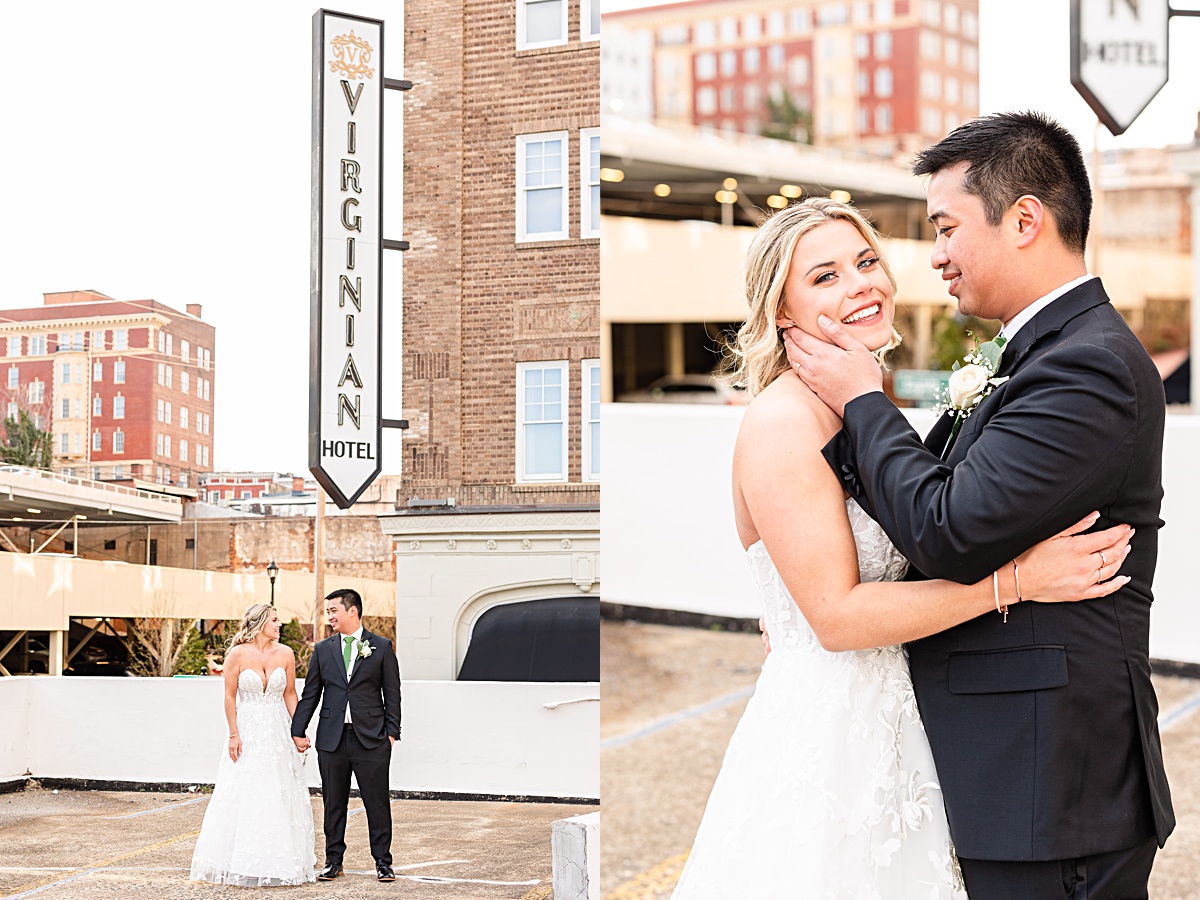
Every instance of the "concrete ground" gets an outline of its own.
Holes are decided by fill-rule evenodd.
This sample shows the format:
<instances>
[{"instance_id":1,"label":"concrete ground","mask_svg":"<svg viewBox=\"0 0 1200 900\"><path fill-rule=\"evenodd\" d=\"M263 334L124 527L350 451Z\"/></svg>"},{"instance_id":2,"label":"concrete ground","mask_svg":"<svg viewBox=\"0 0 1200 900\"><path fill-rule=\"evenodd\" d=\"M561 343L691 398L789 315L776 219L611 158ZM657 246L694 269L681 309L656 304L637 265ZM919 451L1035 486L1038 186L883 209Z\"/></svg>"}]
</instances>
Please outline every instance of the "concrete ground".
<instances>
[{"instance_id":1,"label":"concrete ground","mask_svg":"<svg viewBox=\"0 0 1200 900\"><path fill-rule=\"evenodd\" d=\"M194 883L187 881L192 853L208 801L207 795L33 790L0 795L0 898L69 898L73 900L143 898L208 900L249 896L247 889ZM332 882L266 889L271 897L402 897L419 900L551 900L551 823L558 819L595 811L597 807L527 803L436 801L393 801L393 858L398 881L390 884L377 883L369 850L366 819L358 799L351 799L347 833L346 875ZM320 797L312 797L319 865L323 861L322 807Z\"/></svg>"},{"instance_id":2,"label":"concrete ground","mask_svg":"<svg viewBox=\"0 0 1200 900\"><path fill-rule=\"evenodd\" d=\"M757 679L763 653L758 635L614 621L602 622L602 682L604 686L601 731L601 786L604 808L602 887L604 900L667 900L681 871L729 739ZM1163 747L1179 826L1157 859L1150 885L1150 896L1156 900L1194 900L1200 896L1200 680L1154 677L1160 703Z\"/></svg>"}]
</instances>

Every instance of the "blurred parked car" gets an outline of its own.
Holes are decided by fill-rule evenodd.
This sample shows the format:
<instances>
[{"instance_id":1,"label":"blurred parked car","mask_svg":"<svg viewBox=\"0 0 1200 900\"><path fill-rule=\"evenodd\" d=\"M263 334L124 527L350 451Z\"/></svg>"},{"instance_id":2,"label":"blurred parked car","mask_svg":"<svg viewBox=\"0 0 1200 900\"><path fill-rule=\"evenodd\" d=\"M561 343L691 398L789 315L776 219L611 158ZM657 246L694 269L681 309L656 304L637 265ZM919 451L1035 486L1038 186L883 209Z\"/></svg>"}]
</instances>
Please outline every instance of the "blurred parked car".
<instances>
[{"instance_id":1,"label":"blurred parked car","mask_svg":"<svg viewBox=\"0 0 1200 900\"><path fill-rule=\"evenodd\" d=\"M617 398L619 402L652 403L664 402L730 405L744 405L747 401L745 390L734 387L711 375L695 374L665 376L654 381L644 390L622 394Z\"/></svg>"}]
</instances>

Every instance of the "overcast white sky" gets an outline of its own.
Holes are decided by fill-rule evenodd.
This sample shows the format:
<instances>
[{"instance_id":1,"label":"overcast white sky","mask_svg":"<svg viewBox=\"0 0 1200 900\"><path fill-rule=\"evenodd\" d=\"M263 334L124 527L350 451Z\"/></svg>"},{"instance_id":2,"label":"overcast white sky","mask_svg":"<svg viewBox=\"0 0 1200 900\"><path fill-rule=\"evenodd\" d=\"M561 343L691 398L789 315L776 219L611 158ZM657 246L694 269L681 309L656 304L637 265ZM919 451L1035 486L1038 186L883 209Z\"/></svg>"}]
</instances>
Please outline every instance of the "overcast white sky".
<instances>
[{"instance_id":1,"label":"overcast white sky","mask_svg":"<svg viewBox=\"0 0 1200 900\"><path fill-rule=\"evenodd\" d=\"M92 288L121 299L154 298L181 310L189 301L204 304L204 318L217 327L215 466L306 471L307 459L310 81L310 19L317 7L276 0L182 4L128 0L52 2L6 5L0 119L5 123L0 148L0 309L40 305L42 292ZM984 111L1037 107L1059 117L1090 148L1095 117L1069 85L1067 0L981 0L981 101ZM1191 141L1200 102L1200 18L1172 23L1171 82L1123 138L1101 137L1101 146L1156 146ZM400 239L400 94L388 95L386 235ZM344 9L387 21L387 77L401 77L402 4L399 0L357 0ZM387 342L398 343L400 260L391 252L385 256ZM399 354L384 352L384 416L400 418ZM384 472L399 471L399 433L387 433L383 457Z\"/></svg>"}]
</instances>

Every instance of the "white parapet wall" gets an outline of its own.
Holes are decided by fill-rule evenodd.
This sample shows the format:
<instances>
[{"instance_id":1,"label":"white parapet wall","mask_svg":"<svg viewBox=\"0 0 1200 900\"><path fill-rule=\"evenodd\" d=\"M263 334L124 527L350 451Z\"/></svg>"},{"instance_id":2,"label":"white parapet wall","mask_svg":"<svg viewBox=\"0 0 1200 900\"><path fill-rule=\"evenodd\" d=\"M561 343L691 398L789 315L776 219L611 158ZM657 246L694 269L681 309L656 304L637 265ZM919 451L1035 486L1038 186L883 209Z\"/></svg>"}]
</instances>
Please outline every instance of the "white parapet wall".
<instances>
[{"instance_id":1,"label":"white parapet wall","mask_svg":"<svg viewBox=\"0 0 1200 900\"><path fill-rule=\"evenodd\" d=\"M607 403L602 410L606 447L602 542L606 571L603 599L610 603L739 618L757 618L761 613L734 525L730 481L732 452L743 409L694 405ZM1167 419L1164 453L1164 490L1158 566L1154 586L1155 601L1149 647L1154 658L1200 663L1200 605L1194 602L1196 578L1191 564L1200 535L1200 472L1194 462L1200 458L1200 417L1173 413ZM909 421L923 434L934 418L928 410L907 410Z\"/></svg>"},{"instance_id":2,"label":"white parapet wall","mask_svg":"<svg viewBox=\"0 0 1200 900\"><path fill-rule=\"evenodd\" d=\"M227 740L222 703L223 681L218 678L60 678L20 676L0 680L0 784L24 776L152 783L212 783ZM391 789L451 794L595 799L599 797L599 684L405 681L402 686L402 738L391 759ZM310 785L320 784L315 751L305 759ZM317 713L307 731L315 737Z\"/></svg>"},{"instance_id":3,"label":"white parapet wall","mask_svg":"<svg viewBox=\"0 0 1200 900\"><path fill-rule=\"evenodd\" d=\"M556 821L552 827L552 879L554 900L600 900L600 812L595 812Z\"/></svg>"}]
</instances>

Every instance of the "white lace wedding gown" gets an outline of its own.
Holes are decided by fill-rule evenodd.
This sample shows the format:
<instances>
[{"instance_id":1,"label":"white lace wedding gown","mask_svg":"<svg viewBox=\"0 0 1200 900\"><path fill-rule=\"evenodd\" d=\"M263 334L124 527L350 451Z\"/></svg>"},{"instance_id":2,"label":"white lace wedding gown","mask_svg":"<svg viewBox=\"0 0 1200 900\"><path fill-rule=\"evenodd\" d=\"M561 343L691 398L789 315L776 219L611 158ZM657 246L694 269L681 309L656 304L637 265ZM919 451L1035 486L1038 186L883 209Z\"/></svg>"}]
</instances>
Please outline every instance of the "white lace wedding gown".
<instances>
[{"instance_id":1,"label":"white lace wedding gown","mask_svg":"<svg viewBox=\"0 0 1200 900\"><path fill-rule=\"evenodd\" d=\"M749 560L765 610L765 621L772 648L745 712L731 740L690 855L672 900L966 900L950 842L940 787L916 705L905 654L899 646L838 653L823 650L784 585L761 541L747 549ZM903 577L908 565L876 523L852 500L846 502L858 553L861 581L894 581Z\"/></svg>"},{"instance_id":2,"label":"white lace wedding gown","mask_svg":"<svg viewBox=\"0 0 1200 900\"><path fill-rule=\"evenodd\" d=\"M252 887L295 885L315 881L314 824L309 794L302 768L302 760L290 736L290 720L283 697L287 672L280 666L271 672L264 690L261 674L247 669L239 674L237 701L237 725L243 752L235 764L225 750L221 758L215 786L194 852L189 880Z\"/></svg>"}]
</instances>

